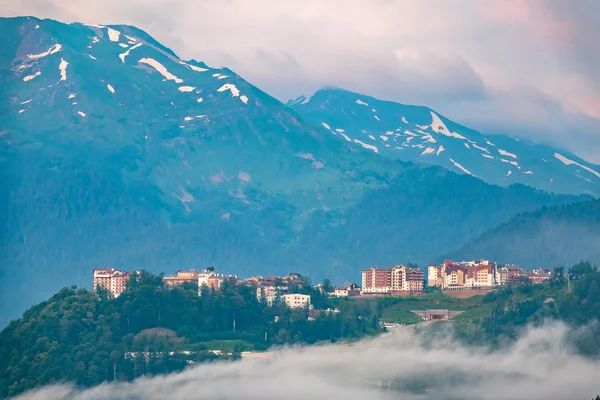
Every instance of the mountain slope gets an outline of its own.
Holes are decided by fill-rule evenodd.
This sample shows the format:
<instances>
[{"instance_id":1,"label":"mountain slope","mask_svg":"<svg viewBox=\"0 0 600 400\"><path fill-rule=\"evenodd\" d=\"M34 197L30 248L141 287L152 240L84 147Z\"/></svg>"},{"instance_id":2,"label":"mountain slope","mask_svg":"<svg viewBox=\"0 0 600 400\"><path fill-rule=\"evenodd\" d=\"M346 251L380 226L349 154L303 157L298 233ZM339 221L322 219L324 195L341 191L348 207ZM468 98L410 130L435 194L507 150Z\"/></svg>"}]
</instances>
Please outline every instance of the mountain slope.
<instances>
[{"instance_id":1,"label":"mountain slope","mask_svg":"<svg viewBox=\"0 0 600 400\"><path fill-rule=\"evenodd\" d=\"M157 272L214 265L222 271L244 275L301 272L320 280L326 275L335 280L352 279L367 264L425 260L451 249L520 212L579 199L571 196L555 196L518 185L503 189L465 175L458 175L438 167L416 165L383 158L367 150L350 146L300 118L295 112L225 68L215 69L194 61L184 61L139 29L127 26L90 26L29 18L0 19L0 33L9 39L0 46L0 194L0 259L4 262L0 274L0 323L63 286L73 284L90 287L92 267L145 268Z\"/></svg>"},{"instance_id":2,"label":"mountain slope","mask_svg":"<svg viewBox=\"0 0 600 400\"><path fill-rule=\"evenodd\" d=\"M335 88L326 88L318 91L310 97L302 96L287 104L310 121L350 144L368 149L389 158L440 165L458 173L471 174L490 183L505 186L515 183L520 183L555 193L585 193L600 196L600 167L589 163L565 151L506 136L486 136L453 122L427 107L406 105L385 101Z\"/></svg>"},{"instance_id":3,"label":"mountain slope","mask_svg":"<svg viewBox=\"0 0 600 400\"><path fill-rule=\"evenodd\" d=\"M599 265L600 261L600 200L593 200L551 207L544 207L537 211L519 214L505 223L486 232L445 257L452 259L468 259L476 257L482 257L505 262L517 263L526 268L549 268L559 265L569 266L586 259Z\"/></svg>"}]
</instances>

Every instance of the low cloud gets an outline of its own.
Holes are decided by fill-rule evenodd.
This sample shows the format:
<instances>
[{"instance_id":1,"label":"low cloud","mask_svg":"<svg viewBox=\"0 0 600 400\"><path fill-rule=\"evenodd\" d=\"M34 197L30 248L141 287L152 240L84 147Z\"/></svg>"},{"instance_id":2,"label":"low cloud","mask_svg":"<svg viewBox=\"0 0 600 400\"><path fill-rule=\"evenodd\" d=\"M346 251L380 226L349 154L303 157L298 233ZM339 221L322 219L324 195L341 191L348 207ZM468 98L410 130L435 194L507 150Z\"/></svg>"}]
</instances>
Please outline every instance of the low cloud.
<instances>
[{"instance_id":1,"label":"low cloud","mask_svg":"<svg viewBox=\"0 0 600 400\"><path fill-rule=\"evenodd\" d=\"M599 393L600 363L575 355L565 343L569 330L561 323L527 330L517 342L501 351L491 351L486 348L465 347L443 335L433 338L416 333L410 328L401 328L388 335L350 345L344 344L277 350L264 359L245 359L239 362L206 364L172 375L140 379L131 383L107 384L88 390L80 391L67 386L48 387L22 395L19 400L55 399L82 400L138 399L142 400L175 399L346 399L350 400L383 399L423 400L427 399L460 400L536 400L588 400Z\"/></svg>"}]
</instances>

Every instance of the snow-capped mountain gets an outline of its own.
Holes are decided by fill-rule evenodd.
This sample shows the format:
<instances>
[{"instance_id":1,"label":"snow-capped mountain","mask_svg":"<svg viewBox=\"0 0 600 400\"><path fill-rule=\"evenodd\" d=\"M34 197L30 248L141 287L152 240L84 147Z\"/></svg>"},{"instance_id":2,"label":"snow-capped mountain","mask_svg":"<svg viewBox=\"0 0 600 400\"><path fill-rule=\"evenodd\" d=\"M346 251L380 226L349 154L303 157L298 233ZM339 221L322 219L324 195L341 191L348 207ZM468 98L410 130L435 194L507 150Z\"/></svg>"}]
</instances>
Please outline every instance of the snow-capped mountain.
<instances>
[{"instance_id":1,"label":"snow-capped mountain","mask_svg":"<svg viewBox=\"0 0 600 400\"><path fill-rule=\"evenodd\" d=\"M456 172L472 175L490 183L506 186L515 183L519 183L556 193L585 193L600 196L600 168L568 152L528 141L501 135L487 136L456 123L427 107L406 105L382 100L336 88L325 88L310 96L302 96L287 103L306 119L328 131L342 140L386 157L408 161L439 165Z\"/></svg>"},{"instance_id":2,"label":"snow-capped mountain","mask_svg":"<svg viewBox=\"0 0 600 400\"><path fill-rule=\"evenodd\" d=\"M385 158L303 120L297 113L226 68L213 68L193 60L183 60L140 29L128 26L67 24L33 18L0 19L0 79L0 258L7 267L0 270L0 322L65 285L90 286L90 270L95 267L146 268L158 273L213 265L223 271L244 275L301 272L314 278L355 279L360 267L410 261L421 262L459 247L466 241L518 213L574 200L574 196L555 196L520 185L503 188L435 166L418 165Z\"/></svg>"}]
</instances>

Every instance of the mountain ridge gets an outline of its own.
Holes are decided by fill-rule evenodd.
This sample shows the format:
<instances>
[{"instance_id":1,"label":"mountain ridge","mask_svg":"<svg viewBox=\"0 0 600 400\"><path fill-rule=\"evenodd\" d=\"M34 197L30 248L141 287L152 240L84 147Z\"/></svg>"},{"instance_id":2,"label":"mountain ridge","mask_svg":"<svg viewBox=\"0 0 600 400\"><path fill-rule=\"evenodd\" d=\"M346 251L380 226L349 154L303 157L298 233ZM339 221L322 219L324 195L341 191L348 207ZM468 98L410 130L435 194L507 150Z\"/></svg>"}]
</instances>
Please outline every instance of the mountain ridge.
<instances>
[{"instance_id":1,"label":"mountain ridge","mask_svg":"<svg viewBox=\"0 0 600 400\"><path fill-rule=\"evenodd\" d=\"M183 60L119 25L93 26L26 19L0 20L0 32L11 40L0 45L0 175L2 179L0 213L0 259L10 261L0 273L0 322L17 315L23 309L66 285L89 286L92 267L145 268L158 273L214 265L221 271L245 275L287 273L294 270L319 280L326 275L336 280L352 279L365 264L421 261L452 249L519 212L581 199L586 196L556 196L525 186L500 187L438 167L384 158L362 147L356 148L308 122L291 109L229 70Z\"/></svg>"},{"instance_id":2,"label":"mountain ridge","mask_svg":"<svg viewBox=\"0 0 600 400\"><path fill-rule=\"evenodd\" d=\"M489 183L506 186L512 183L521 183L554 193L584 193L598 197L600 193L600 167L566 151L544 144L539 144L523 139L500 135L485 135L449 119L427 106L408 105L392 101L384 100L334 87L326 87L309 96L301 96L285 104L296 110L309 121L352 145L364 147L385 157L428 164L439 165L458 173L471 174Z\"/></svg>"}]
</instances>

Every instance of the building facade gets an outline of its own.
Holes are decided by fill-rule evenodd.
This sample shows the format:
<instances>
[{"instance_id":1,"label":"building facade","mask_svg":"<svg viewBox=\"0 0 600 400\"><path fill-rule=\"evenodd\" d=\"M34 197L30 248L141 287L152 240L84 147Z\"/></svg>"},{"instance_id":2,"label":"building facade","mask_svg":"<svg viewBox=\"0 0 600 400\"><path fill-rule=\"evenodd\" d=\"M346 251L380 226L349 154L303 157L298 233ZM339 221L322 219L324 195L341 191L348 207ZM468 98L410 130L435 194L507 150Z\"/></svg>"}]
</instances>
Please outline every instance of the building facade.
<instances>
[{"instance_id":1,"label":"building facade","mask_svg":"<svg viewBox=\"0 0 600 400\"><path fill-rule=\"evenodd\" d=\"M301 308L308 308L310 305L310 296L303 294L286 294L281 296L282 301L290 308L294 309Z\"/></svg>"},{"instance_id":2,"label":"building facade","mask_svg":"<svg viewBox=\"0 0 600 400\"><path fill-rule=\"evenodd\" d=\"M175 275L167 276L163 277L163 281L166 285L171 286L181 285L186 282L198 282L198 273L194 269L189 271L178 271Z\"/></svg>"},{"instance_id":3,"label":"building facade","mask_svg":"<svg viewBox=\"0 0 600 400\"><path fill-rule=\"evenodd\" d=\"M96 293L97 288L101 287L110 293L112 297L117 298L126 288L127 281L130 277L130 273L121 271L113 268L106 269L93 269L93 289Z\"/></svg>"},{"instance_id":4,"label":"building facade","mask_svg":"<svg viewBox=\"0 0 600 400\"><path fill-rule=\"evenodd\" d=\"M390 268L370 268L362 271L362 294L392 294L395 292L419 292L423 290L424 272L417 268L408 268L402 265L397 265Z\"/></svg>"}]
</instances>

